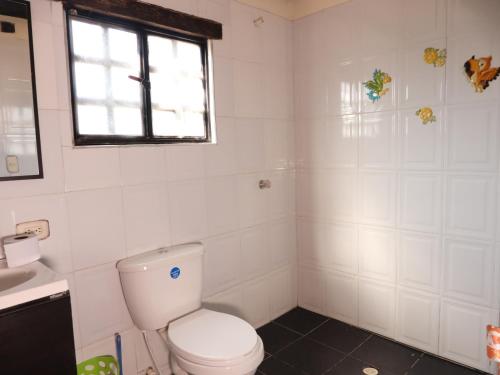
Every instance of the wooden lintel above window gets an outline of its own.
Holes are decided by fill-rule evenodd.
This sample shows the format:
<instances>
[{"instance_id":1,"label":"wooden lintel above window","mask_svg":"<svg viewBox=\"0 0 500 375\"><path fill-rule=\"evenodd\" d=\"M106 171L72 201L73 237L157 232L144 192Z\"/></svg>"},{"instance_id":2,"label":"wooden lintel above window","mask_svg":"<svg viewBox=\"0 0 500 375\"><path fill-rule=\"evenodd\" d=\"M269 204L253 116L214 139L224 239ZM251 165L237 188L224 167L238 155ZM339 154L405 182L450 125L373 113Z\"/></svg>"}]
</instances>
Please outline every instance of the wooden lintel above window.
<instances>
[{"instance_id":1,"label":"wooden lintel above window","mask_svg":"<svg viewBox=\"0 0 500 375\"><path fill-rule=\"evenodd\" d=\"M64 3L65 9L72 9L90 11L109 16L115 17L156 27L164 28L210 39L222 39L222 24L217 22L173 10L156 5L134 0L52 0Z\"/></svg>"}]
</instances>

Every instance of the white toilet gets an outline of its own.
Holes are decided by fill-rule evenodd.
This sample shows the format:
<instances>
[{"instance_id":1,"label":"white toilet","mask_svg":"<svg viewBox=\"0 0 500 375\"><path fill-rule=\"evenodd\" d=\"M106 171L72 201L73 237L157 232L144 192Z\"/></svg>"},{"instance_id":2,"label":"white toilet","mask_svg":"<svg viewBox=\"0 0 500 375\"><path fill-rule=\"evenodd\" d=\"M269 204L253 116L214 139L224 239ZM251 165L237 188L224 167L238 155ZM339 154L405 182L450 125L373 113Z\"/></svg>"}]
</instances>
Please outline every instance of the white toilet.
<instances>
[{"instance_id":1,"label":"white toilet","mask_svg":"<svg viewBox=\"0 0 500 375\"><path fill-rule=\"evenodd\" d=\"M119 261L117 265L127 306L135 325L142 331L166 329L166 339L171 357L171 363L174 374L215 375L250 375L255 373L264 356L264 350L262 341L252 326L238 317L201 308L203 253L203 246L199 243L191 243L147 252Z\"/></svg>"}]
</instances>

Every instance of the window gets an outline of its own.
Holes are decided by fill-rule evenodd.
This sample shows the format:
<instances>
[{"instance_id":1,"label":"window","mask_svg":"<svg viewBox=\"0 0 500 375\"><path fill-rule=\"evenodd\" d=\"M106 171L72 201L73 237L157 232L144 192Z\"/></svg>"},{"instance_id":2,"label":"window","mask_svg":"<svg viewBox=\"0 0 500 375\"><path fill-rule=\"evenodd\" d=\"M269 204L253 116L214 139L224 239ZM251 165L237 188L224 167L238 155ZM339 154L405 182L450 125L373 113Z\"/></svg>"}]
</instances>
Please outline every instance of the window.
<instances>
[{"instance_id":1,"label":"window","mask_svg":"<svg viewBox=\"0 0 500 375\"><path fill-rule=\"evenodd\" d=\"M75 145L149 143L210 142L212 138L213 118L213 100L210 89L209 44L207 39L151 27L136 23L83 12L79 11L77 15L68 15L69 44Z\"/></svg>"}]
</instances>

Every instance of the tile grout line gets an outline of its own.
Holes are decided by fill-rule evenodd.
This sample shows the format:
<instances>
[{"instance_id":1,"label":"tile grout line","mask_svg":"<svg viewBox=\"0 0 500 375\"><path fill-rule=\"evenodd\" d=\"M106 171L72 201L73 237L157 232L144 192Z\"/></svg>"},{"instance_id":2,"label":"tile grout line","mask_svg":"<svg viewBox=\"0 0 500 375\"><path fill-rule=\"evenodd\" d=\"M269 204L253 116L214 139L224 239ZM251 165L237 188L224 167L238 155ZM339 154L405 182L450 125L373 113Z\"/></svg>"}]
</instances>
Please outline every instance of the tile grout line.
<instances>
[{"instance_id":1,"label":"tile grout line","mask_svg":"<svg viewBox=\"0 0 500 375\"><path fill-rule=\"evenodd\" d=\"M326 318L326 320L321 323L317 326L306 333L304 334L301 333L274 321L270 322L273 323L282 328L284 328L292 332L299 334L300 336L283 347L275 352L274 354L269 353L271 358L272 357L273 357L281 362L286 364L295 369L303 373L307 373L291 364L291 363L287 362L276 356L276 355L280 353L294 344L303 339L309 334L314 331L318 328L326 323L330 320L330 318Z\"/></svg>"},{"instance_id":2,"label":"tile grout line","mask_svg":"<svg viewBox=\"0 0 500 375\"><path fill-rule=\"evenodd\" d=\"M369 334L367 338L361 342L361 343L348 353L337 363L331 367L326 370L323 374L325 374L335 368L343 362L348 358L352 358L356 360L358 360L353 357L351 357L351 354L355 352L357 350L363 345L372 337L373 337L373 334ZM361 361L360 361L358 362L365 363Z\"/></svg>"}]
</instances>

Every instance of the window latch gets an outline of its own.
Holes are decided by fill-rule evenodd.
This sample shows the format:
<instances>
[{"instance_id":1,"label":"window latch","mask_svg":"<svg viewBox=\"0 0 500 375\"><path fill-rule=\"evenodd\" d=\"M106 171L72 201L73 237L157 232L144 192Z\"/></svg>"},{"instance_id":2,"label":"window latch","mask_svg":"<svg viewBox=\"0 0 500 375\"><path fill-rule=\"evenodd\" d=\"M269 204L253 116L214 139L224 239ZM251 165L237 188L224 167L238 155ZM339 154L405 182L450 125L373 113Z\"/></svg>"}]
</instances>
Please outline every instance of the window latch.
<instances>
[{"instance_id":1,"label":"window latch","mask_svg":"<svg viewBox=\"0 0 500 375\"><path fill-rule=\"evenodd\" d=\"M129 75L128 78L135 81L139 82L141 85L147 89L150 89L151 87L150 82L143 78L131 75Z\"/></svg>"}]
</instances>

